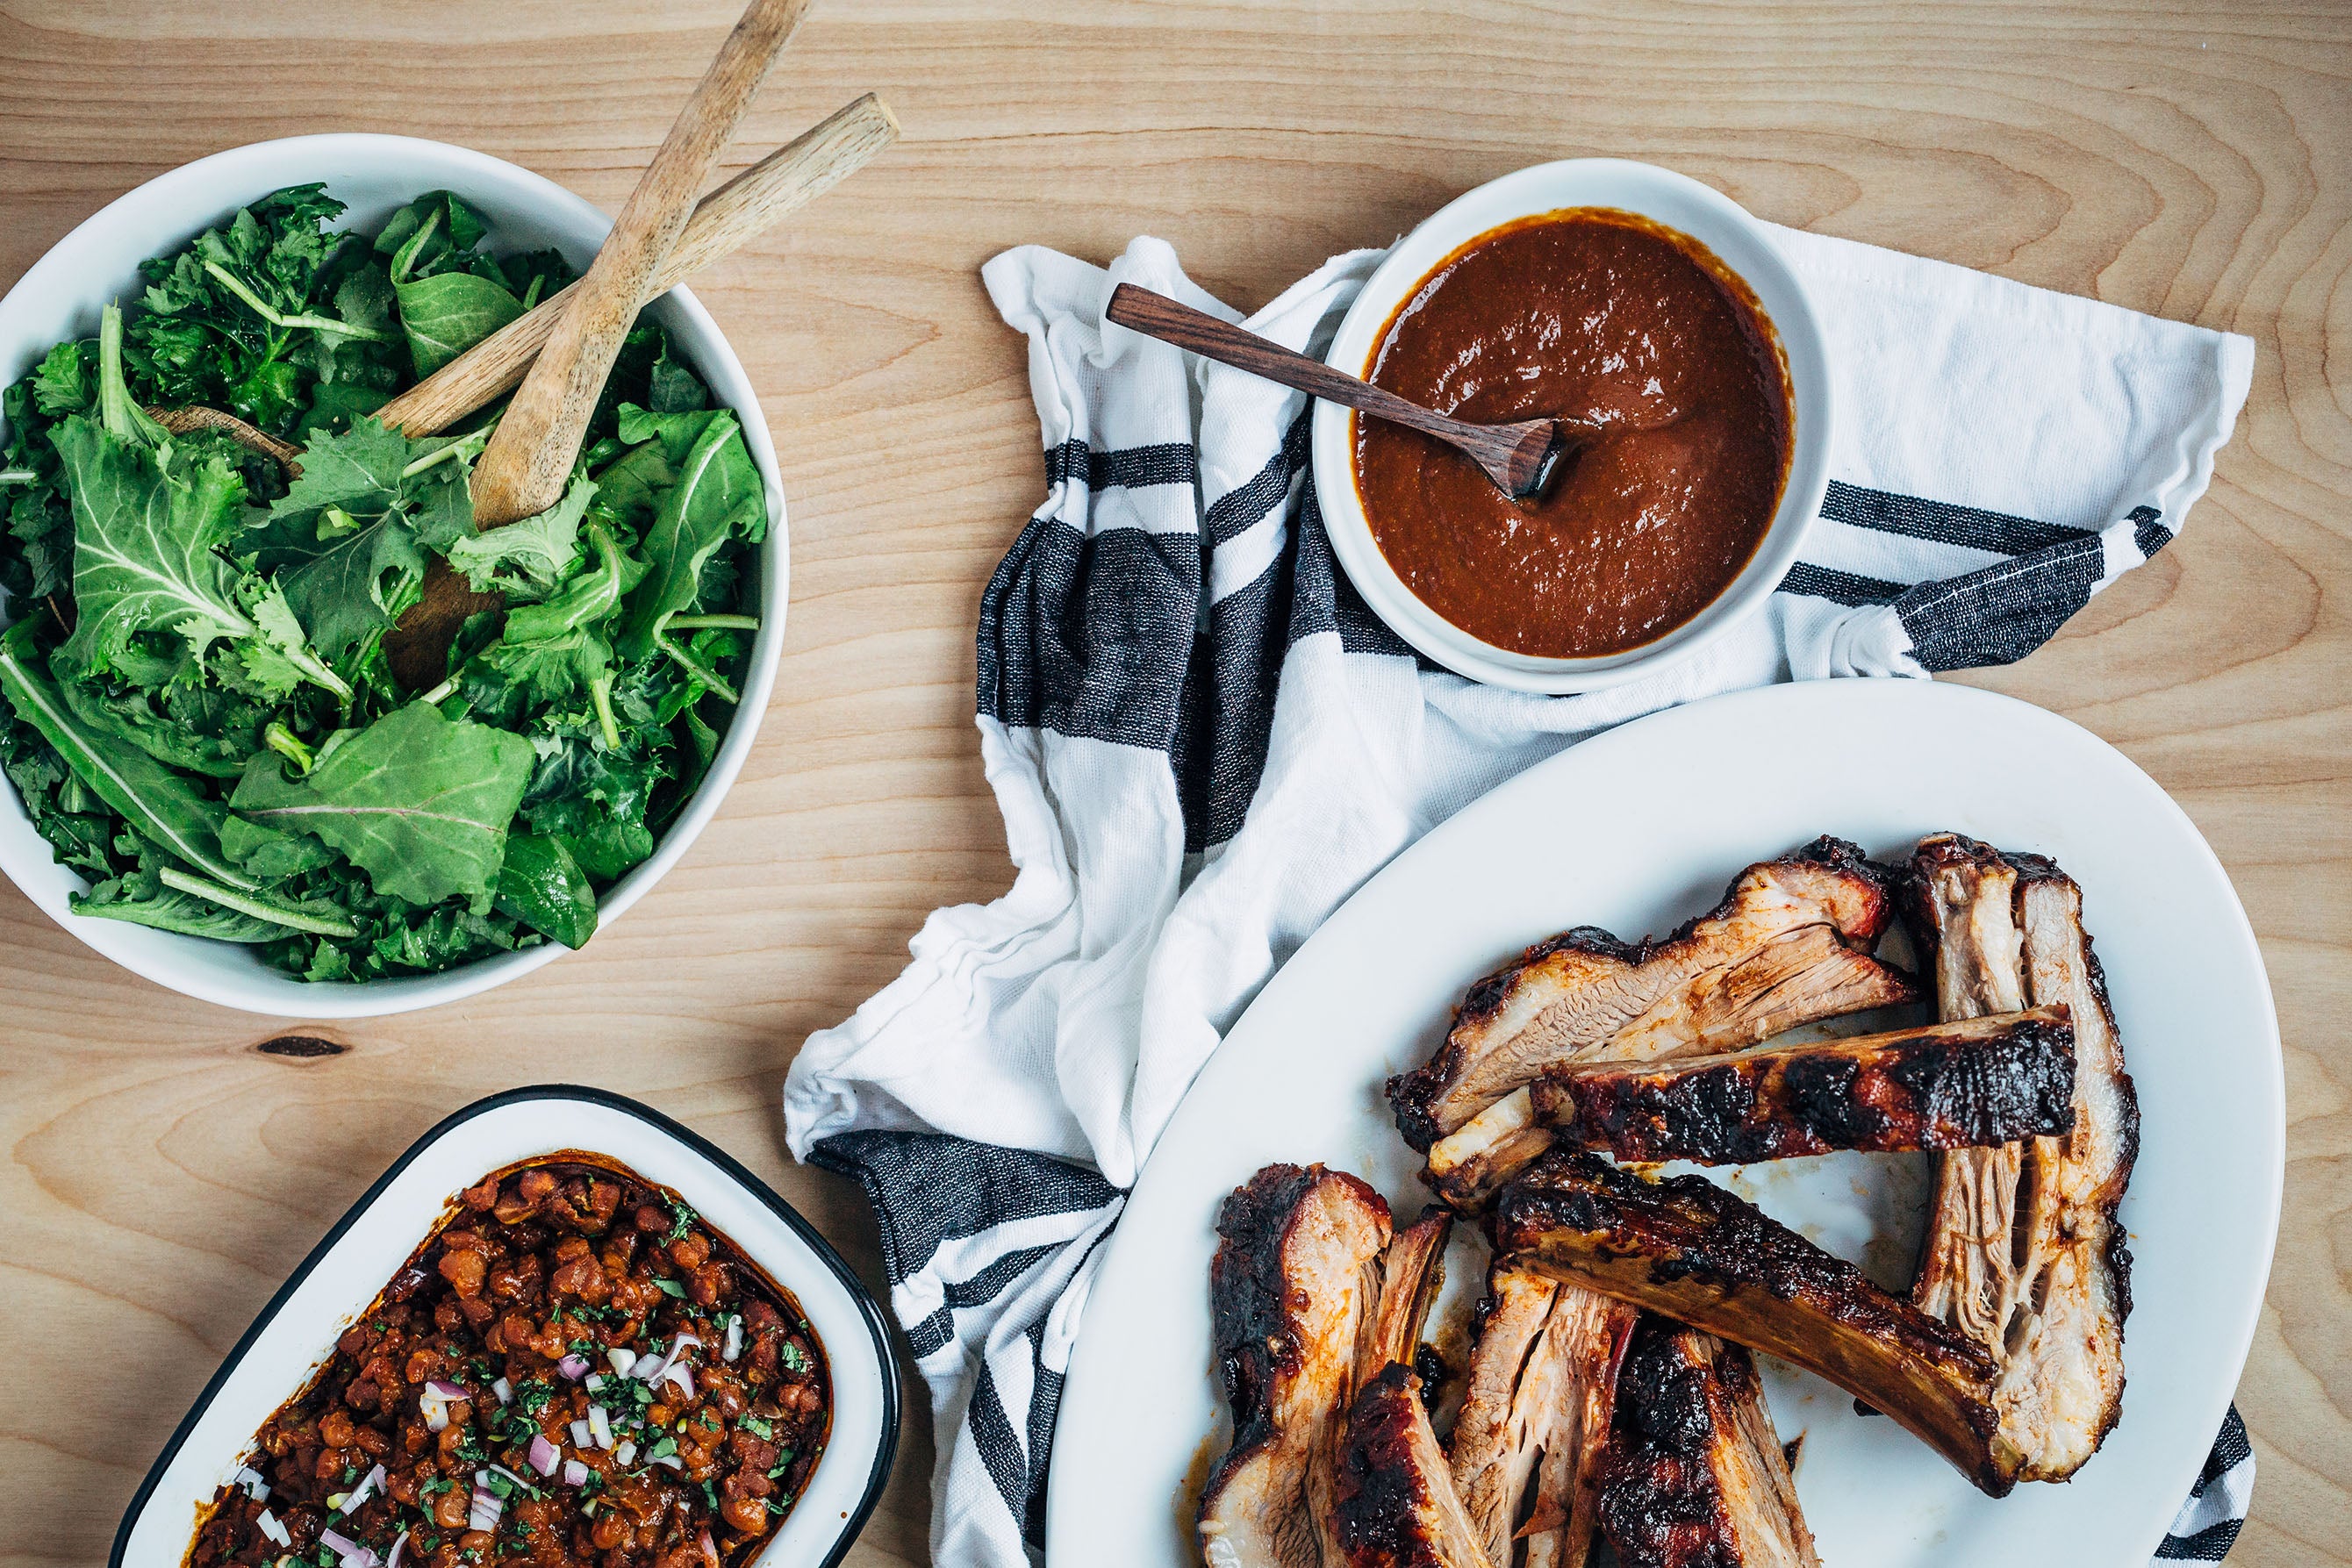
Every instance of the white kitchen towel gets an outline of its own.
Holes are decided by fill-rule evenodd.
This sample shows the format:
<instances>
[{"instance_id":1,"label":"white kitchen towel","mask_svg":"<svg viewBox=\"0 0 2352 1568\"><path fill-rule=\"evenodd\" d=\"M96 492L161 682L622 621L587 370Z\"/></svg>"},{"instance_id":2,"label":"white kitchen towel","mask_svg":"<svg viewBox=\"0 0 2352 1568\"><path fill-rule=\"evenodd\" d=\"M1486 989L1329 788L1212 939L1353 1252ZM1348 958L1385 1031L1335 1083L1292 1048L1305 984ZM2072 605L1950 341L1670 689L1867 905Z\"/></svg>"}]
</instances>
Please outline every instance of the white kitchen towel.
<instances>
[{"instance_id":1,"label":"white kitchen towel","mask_svg":"<svg viewBox=\"0 0 2352 1568\"><path fill-rule=\"evenodd\" d=\"M1130 280L1235 319L1185 277L1167 244L1139 238L1109 270L1034 246L996 256L982 276L1004 319L1025 334L1051 489L984 591L979 632L978 727L1018 877L1001 900L936 912L911 943L911 966L841 1026L812 1035L790 1071L782 1099L793 1153L862 1180L878 1214L895 1306L933 1396L937 1445L932 1552L948 1568L1008 1568L1039 1553L1053 1416L1101 1242L1168 1116L1225 1030L1278 966L1348 894L1419 835L1502 780L1599 729L1681 701L1778 680L1931 673L2016 661L2046 641L2088 598L2168 543L2204 489L2250 384L2252 342L1853 243L1781 229L1777 236L1816 303L1841 381L1834 477L1800 561L1762 610L1702 655L1646 682L1579 697L1540 698L1472 684L1420 661L1367 610L1335 566L1307 466L1307 408L1299 395L1102 322L1111 287ZM1247 321L1253 331L1318 354L1381 253L1339 256ZM2162 1556L2219 1559L2242 1521L2252 1460L2237 1446L2186 1507Z\"/></svg>"}]
</instances>

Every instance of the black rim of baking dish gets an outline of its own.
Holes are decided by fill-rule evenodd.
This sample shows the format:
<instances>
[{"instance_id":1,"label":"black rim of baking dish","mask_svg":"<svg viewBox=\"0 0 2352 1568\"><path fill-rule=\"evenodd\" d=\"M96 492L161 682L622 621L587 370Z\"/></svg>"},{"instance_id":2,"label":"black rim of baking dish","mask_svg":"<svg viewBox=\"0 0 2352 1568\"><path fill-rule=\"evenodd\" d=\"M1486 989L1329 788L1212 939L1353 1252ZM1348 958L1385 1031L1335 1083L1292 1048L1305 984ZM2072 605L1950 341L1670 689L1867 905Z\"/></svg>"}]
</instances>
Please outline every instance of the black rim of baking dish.
<instances>
[{"instance_id":1,"label":"black rim of baking dish","mask_svg":"<svg viewBox=\"0 0 2352 1568\"><path fill-rule=\"evenodd\" d=\"M843 1285L858 1309L876 1352L882 1387L880 1436L864 1491L830 1549L814 1568L835 1568L860 1533L878 1502L895 1458L901 1425L898 1364L879 1304L828 1241L785 1199L719 1146L654 1108L610 1091L572 1084L542 1084L512 1089L472 1103L445 1118L415 1140L342 1215L264 1305L200 1393L139 1485L120 1522L108 1559L108 1568L122 1568L131 1537L155 1489L197 1424L261 1333L320 1263L382 1194L428 1146L464 1124L489 1112L525 1102L570 1101L596 1104L642 1121L704 1157L770 1209L806 1243Z\"/></svg>"}]
</instances>

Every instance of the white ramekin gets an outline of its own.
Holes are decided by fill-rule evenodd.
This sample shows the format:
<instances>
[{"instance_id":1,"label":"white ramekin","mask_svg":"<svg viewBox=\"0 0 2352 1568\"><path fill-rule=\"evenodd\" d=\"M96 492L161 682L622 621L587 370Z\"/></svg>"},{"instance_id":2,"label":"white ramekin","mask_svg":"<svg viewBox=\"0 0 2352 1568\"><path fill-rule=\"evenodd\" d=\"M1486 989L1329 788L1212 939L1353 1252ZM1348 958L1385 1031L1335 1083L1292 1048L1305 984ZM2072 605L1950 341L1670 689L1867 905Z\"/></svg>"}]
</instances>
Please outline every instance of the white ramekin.
<instances>
[{"instance_id":1,"label":"white ramekin","mask_svg":"<svg viewBox=\"0 0 2352 1568\"><path fill-rule=\"evenodd\" d=\"M177 249L245 204L284 186L320 182L348 205L343 225L371 226L421 193L451 189L488 216L500 249L557 248L583 269L611 225L607 215L550 180L486 153L431 141L387 135L339 132L262 142L217 153L173 170L116 199L58 242L0 300L0 386L15 382L58 340L96 334L102 306L141 289L140 262ZM255 1013L341 1019L404 1012L473 996L538 967L568 951L552 941L434 975L349 983L306 983L265 967L246 946L70 914L68 895L88 890L84 878L55 862L49 845L37 834L14 788L0 784L0 870L73 936L135 973L189 996ZM788 551L784 501L770 434L743 367L705 309L681 287L647 307L709 384L717 402L735 411L765 488L771 525L761 556L761 622L734 719L703 782L647 859L602 894L599 926L619 916L677 861L713 816L748 755L772 687L787 606Z\"/></svg>"},{"instance_id":2,"label":"white ramekin","mask_svg":"<svg viewBox=\"0 0 2352 1568\"><path fill-rule=\"evenodd\" d=\"M1792 458L1779 508L1751 559L1731 583L1697 616L1641 647L1606 656L1570 658L1533 655L1499 648L1445 621L1413 593L1383 556L1366 519L1354 473L1352 413L1332 402L1318 402L1312 432L1312 461L1318 503L1336 556L1371 609L1407 643L1447 668L1482 682L1537 693L1579 693L1633 681L1694 654L1762 604L1790 570L1826 489L1834 417L1830 368L1822 330L1803 289L1763 225L1712 187L1671 171L1635 162L1591 158L1534 165L1469 191L1431 216L1390 251L1342 320L1326 361L1352 375L1367 377L1385 328L1398 307L1437 265L1476 236L1517 219L1579 206L1614 208L1641 214L1696 239L1750 287L1781 341L1792 388Z\"/></svg>"}]
</instances>

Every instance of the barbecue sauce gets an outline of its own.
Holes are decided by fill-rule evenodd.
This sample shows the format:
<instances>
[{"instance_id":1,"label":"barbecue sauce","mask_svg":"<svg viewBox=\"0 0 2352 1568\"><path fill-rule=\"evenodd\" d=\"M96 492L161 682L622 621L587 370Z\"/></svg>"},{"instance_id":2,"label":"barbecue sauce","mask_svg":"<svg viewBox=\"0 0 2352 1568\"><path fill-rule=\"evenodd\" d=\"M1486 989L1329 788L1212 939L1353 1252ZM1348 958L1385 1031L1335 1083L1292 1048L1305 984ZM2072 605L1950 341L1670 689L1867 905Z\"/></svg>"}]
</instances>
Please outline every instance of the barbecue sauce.
<instances>
[{"instance_id":1,"label":"barbecue sauce","mask_svg":"<svg viewBox=\"0 0 2352 1568\"><path fill-rule=\"evenodd\" d=\"M1647 219L1614 209L1574 208L1522 220L1479 235L1433 270L1388 322L1369 378L1382 387L1456 418L1496 423L1549 416L1591 423L1600 434L1569 455L1546 497L1515 503L1454 449L1393 423L1356 417L1353 442L1359 494L1381 551L1414 593L1443 618L1500 649L1545 656L1601 656L1640 647L1695 617L1724 591L1751 558L1778 508L1791 452L1791 393L1780 342L1749 288L1694 239Z\"/></svg>"}]
</instances>

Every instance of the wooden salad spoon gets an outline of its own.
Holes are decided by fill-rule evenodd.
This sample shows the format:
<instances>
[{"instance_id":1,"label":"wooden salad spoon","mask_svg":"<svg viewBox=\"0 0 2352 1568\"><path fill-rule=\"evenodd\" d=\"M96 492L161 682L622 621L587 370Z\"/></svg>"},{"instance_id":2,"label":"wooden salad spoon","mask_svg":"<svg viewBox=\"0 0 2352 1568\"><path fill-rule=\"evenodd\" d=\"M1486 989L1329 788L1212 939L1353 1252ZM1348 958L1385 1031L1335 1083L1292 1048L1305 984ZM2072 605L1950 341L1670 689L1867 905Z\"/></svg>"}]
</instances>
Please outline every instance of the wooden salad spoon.
<instances>
[{"instance_id":1,"label":"wooden salad spoon","mask_svg":"<svg viewBox=\"0 0 2352 1568\"><path fill-rule=\"evenodd\" d=\"M1301 392L1423 433L1460 450L1508 497L1518 501L1540 497L1560 466L1559 458L1597 434L1591 427L1564 420L1540 419L1496 424L1453 419L1156 292L1123 282L1115 289L1105 314L1113 322Z\"/></svg>"},{"instance_id":2,"label":"wooden salad spoon","mask_svg":"<svg viewBox=\"0 0 2352 1568\"><path fill-rule=\"evenodd\" d=\"M765 76L804 16L813 0L751 0L677 119L510 402L472 475L476 525L487 528L537 515L553 506L562 494L597 402L627 332L648 297L656 273L677 242L702 190Z\"/></svg>"}]
</instances>

